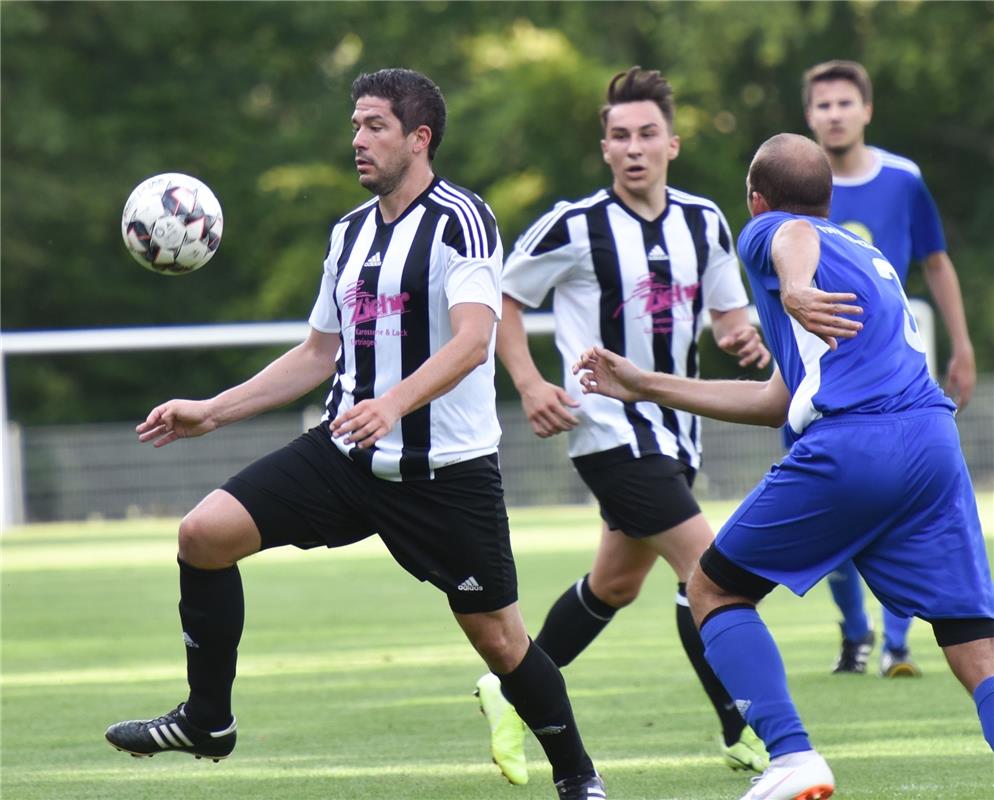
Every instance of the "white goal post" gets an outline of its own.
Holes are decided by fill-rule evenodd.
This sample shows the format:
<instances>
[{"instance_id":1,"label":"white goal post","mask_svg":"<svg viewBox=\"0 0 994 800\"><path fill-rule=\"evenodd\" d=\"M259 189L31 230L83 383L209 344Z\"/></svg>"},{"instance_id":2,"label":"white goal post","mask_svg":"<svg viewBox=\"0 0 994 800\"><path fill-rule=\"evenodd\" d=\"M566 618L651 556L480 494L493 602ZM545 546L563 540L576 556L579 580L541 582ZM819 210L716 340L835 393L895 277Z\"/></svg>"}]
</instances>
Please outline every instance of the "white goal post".
<instances>
[{"instance_id":1,"label":"white goal post","mask_svg":"<svg viewBox=\"0 0 994 800\"><path fill-rule=\"evenodd\" d=\"M24 509L19 436L17 426L9 423L6 387L6 358L12 356L37 356L45 354L245 346L262 346L299 343L307 337L310 326L305 322L271 322L202 325L24 331L0 331L0 464L3 479L0 518L3 528L24 523ZM930 372L935 375L935 345L934 312L927 302L913 297L910 301L924 343ZM547 312L529 312L523 317L528 335L548 335L554 332L553 314ZM759 323L755 308L750 305L749 312L754 325ZM708 324L707 315L701 315L704 326Z\"/></svg>"}]
</instances>

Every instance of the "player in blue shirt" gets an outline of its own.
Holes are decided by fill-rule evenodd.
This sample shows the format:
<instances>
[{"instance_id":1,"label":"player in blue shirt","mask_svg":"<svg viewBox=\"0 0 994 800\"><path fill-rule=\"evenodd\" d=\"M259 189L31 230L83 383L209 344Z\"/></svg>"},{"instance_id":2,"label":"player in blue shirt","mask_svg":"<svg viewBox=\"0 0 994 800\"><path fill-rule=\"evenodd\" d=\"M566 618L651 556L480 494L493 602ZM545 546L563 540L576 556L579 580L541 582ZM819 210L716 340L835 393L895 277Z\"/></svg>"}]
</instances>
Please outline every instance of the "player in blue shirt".
<instances>
[{"instance_id":1,"label":"player in blue shirt","mask_svg":"<svg viewBox=\"0 0 994 800\"><path fill-rule=\"evenodd\" d=\"M896 270L878 249L828 221L832 171L818 145L801 136L781 133L762 145L749 168L748 203L753 218L739 237L738 251L747 271L767 341L778 367L767 382L695 380L640 370L621 357L597 347L584 353L575 367L584 389L630 402L643 399L728 421L775 426L787 423L796 440L785 458L773 467L729 519L703 557L687 588L691 609L705 643L707 659L769 751L772 765L741 800L817 800L833 795L835 780L825 760L813 748L790 696L780 653L756 610L757 603L779 583L802 595L843 562L853 558L875 595L891 611L928 620L954 674L973 695L985 739L994 749L994 591L974 496L953 417L955 406L929 376L922 345Z\"/></svg>"},{"instance_id":2,"label":"player in blue shirt","mask_svg":"<svg viewBox=\"0 0 994 800\"><path fill-rule=\"evenodd\" d=\"M968 403L976 383L976 369L957 274L948 255L939 213L917 166L912 161L865 144L864 132L872 117L872 85L865 69L856 62L835 60L816 65L804 74L802 95L807 123L827 156L833 172L833 195L829 218L877 247L894 267L903 285L912 261L920 262L928 285L952 342L945 389L963 407ZM842 614L842 647L834 672L864 673L875 636L865 611L862 584L855 566L850 561L828 576L832 595ZM921 675L917 665L911 660L906 638L911 619L897 616L884 608L880 674L886 677Z\"/></svg>"}]
</instances>

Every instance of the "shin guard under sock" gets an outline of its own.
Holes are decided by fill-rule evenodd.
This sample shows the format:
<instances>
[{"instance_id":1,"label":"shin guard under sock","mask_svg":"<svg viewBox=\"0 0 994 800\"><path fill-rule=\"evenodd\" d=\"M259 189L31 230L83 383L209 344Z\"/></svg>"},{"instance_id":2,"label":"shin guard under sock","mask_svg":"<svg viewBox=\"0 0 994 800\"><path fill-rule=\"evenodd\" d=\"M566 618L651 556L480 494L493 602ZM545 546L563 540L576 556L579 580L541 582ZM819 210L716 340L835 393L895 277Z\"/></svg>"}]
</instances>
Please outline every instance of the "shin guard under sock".
<instances>
[{"instance_id":1,"label":"shin guard under sock","mask_svg":"<svg viewBox=\"0 0 994 800\"><path fill-rule=\"evenodd\" d=\"M520 664L510 673L499 675L503 692L520 717L536 736L552 766L554 782L572 776L594 773L593 764L585 750L575 722L563 679L556 665L533 641Z\"/></svg>"},{"instance_id":2,"label":"shin guard under sock","mask_svg":"<svg viewBox=\"0 0 994 800\"><path fill-rule=\"evenodd\" d=\"M617 609L605 603L594 595L589 586L589 574L568 589L550 608L542 628L534 641L560 668L566 666L593 641L613 617Z\"/></svg>"},{"instance_id":3,"label":"shin guard under sock","mask_svg":"<svg viewBox=\"0 0 994 800\"><path fill-rule=\"evenodd\" d=\"M770 633L753 607L730 606L717 609L706 618L700 629L707 660L736 703L746 720L765 744L771 759L788 753L810 750L811 745L789 693L782 659Z\"/></svg>"},{"instance_id":4,"label":"shin guard under sock","mask_svg":"<svg viewBox=\"0 0 994 800\"><path fill-rule=\"evenodd\" d=\"M180 597L179 609L187 658L187 671L190 693L185 710L188 718L196 727L206 730L216 730L226 727L231 721L231 693L236 671L237 650L244 623L244 599L239 570L236 565L217 570L198 569L180 560Z\"/></svg>"}]
</instances>

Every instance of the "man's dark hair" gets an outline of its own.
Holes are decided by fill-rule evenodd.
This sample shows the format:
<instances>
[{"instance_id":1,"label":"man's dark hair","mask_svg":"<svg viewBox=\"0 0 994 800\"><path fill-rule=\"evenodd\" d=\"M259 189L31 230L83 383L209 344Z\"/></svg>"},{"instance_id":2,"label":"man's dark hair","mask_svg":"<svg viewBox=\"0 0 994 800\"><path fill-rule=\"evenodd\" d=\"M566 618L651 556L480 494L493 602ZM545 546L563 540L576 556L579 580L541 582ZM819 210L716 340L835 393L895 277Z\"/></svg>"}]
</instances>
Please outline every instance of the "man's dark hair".
<instances>
[{"instance_id":1,"label":"man's dark hair","mask_svg":"<svg viewBox=\"0 0 994 800\"><path fill-rule=\"evenodd\" d=\"M832 192L832 172L827 157L819 146L808 138L794 134L779 134L765 141L757 151L749 170L748 179L748 192L757 192L763 196L772 210L818 217L828 217Z\"/></svg>"},{"instance_id":2,"label":"man's dark hair","mask_svg":"<svg viewBox=\"0 0 994 800\"><path fill-rule=\"evenodd\" d=\"M614 75L608 87L606 104L601 108L601 119L602 125L606 131L608 114L613 106L625 103L644 101L654 102L660 109L667 123L670 135L674 133L675 102L672 88L666 79L656 70L644 70L638 66L634 66L627 70Z\"/></svg>"},{"instance_id":3,"label":"man's dark hair","mask_svg":"<svg viewBox=\"0 0 994 800\"><path fill-rule=\"evenodd\" d=\"M427 125L432 132L428 150L429 160L433 159L443 137L446 123L446 107L444 98L438 86L426 76L413 70L401 68L387 68L371 73L360 74L352 83L351 94L353 102L364 96L376 97L389 100L392 113L400 120L405 136L421 125Z\"/></svg>"},{"instance_id":4,"label":"man's dark hair","mask_svg":"<svg viewBox=\"0 0 994 800\"><path fill-rule=\"evenodd\" d=\"M842 80L848 81L856 86L860 93L864 104L872 104L872 83L866 70L859 62L844 60L832 60L814 66L805 72L802 79L802 97L803 107L807 110L811 101L812 87L815 83Z\"/></svg>"}]
</instances>

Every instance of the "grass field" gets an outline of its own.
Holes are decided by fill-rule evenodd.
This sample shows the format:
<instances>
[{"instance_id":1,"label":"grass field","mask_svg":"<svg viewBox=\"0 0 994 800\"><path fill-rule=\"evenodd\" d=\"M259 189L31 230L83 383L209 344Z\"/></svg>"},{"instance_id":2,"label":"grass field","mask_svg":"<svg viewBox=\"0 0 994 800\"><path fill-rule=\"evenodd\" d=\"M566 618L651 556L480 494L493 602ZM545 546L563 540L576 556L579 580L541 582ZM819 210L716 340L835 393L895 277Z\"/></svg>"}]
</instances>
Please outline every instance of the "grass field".
<instances>
[{"instance_id":1,"label":"grass field","mask_svg":"<svg viewBox=\"0 0 994 800\"><path fill-rule=\"evenodd\" d=\"M243 562L247 618L234 697L240 736L235 756L219 764L172 754L137 760L115 751L103 741L104 727L119 719L157 715L186 697L183 652L176 611L175 520L28 526L2 536L2 797L6 800L119 799L360 800L367 798L524 800L553 797L549 769L535 741L528 741L533 777L528 787L510 787L488 761L486 725L470 692L483 667L457 629L441 593L406 576L374 542L339 551L279 551ZM884 681L874 676L830 676L838 645L836 614L826 587L818 586L803 600L780 588L763 605L763 614L782 648L795 697L815 742L836 769L839 798L985 800L994 796L994 760L980 733L972 702L949 673L926 625L914 624L911 645L926 675L919 681ZM643 593L565 673L586 743L606 781L612 800L735 800L748 786L748 778L725 769L717 759L717 725L678 643L674 624L672 575L663 564L652 575ZM512 511L523 610L531 631L536 632L549 605L589 564L598 524L592 507ZM982 497L985 532L994 531L994 496ZM719 525L732 506L711 504L705 511Z\"/></svg>"}]
</instances>

